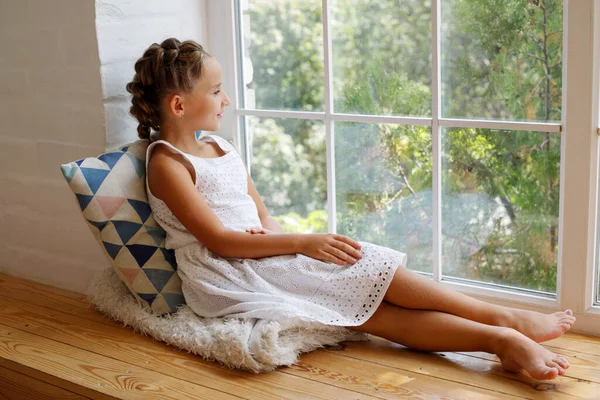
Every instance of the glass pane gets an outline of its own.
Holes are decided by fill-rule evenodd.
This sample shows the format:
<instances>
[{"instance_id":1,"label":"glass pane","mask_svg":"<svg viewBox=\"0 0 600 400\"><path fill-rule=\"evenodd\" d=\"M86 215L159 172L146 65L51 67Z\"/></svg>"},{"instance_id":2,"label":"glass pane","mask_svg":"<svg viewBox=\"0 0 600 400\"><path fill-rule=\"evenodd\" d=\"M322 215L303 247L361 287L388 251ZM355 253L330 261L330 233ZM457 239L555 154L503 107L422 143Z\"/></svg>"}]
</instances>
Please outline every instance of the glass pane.
<instances>
[{"instance_id":1,"label":"glass pane","mask_svg":"<svg viewBox=\"0 0 600 400\"><path fill-rule=\"evenodd\" d=\"M442 229L443 275L556 293L560 176L560 134L498 130L454 128L443 130L442 191Z\"/></svg>"},{"instance_id":2,"label":"glass pane","mask_svg":"<svg viewBox=\"0 0 600 400\"><path fill-rule=\"evenodd\" d=\"M562 73L562 25L563 11L562 0L529 1L525 0L473 1L469 0L443 0L442 5L441 45L442 99L442 117L543 121L561 121Z\"/></svg>"},{"instance_id":3,"label":"glass pane","mask_svg":"<svg viewBox=\"0 0 600 400\"><path fill-rule=\"evenodd\" d=\"M269 118L247 117L247 135L251 152L251 176L258 191L270 212L276 219L286 233L299 232L305 233L314 232L327 232L327 181L325 143L325 132L323 123L319 121Z\"/></svg>"},{"instance_id":4,"label":"glass pane","mask_svg":"<svg viewBox=\"0 0 600 400\"><path fill-rule=\"evenodd\" d=\"M242 69L243 83L243 107L250 109L276 109L302 111L324 111L323 41L322 34L321 0L250 0L246 10L242 10L243 41L246 51Z\"/></svg>"},{"instance_id":5,"label":"glass pane","mask_svg":"<svg viewBox=\"0 0 600 400\"><path fill-rule=\"evenodd\" d=\"M408 253L410 269L432 273L433 240L432 233L432 152L431 129L427 127L383 124L335 123L335 171L336 187L337 231L356 240L366 241Z\"/></svg>"},{"instance_id":6,"label":"glass pane","mask_svg":"<svg viewBox=\"0 0 600 400\"><path fill-rule=\"evenodd\" d=\"M429 1L415 0L403 0L400 7L398 0L332 0L331 5L331 18L334 94L334 108L336 112L347 113L414 116L431 116L431 9Z\"/></svg>"}]
</instances>

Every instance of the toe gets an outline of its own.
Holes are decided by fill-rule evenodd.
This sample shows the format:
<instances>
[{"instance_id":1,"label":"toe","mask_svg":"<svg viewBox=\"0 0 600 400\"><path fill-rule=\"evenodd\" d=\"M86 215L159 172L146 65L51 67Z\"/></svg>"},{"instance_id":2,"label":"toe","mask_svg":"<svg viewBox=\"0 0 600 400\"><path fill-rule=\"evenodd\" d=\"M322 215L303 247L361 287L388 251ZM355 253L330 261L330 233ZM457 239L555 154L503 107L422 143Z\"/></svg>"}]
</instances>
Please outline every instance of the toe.
<instances>
[{"instance_id":1,"label":"toe","mask_svg":"<svg viewBox=\"0 0 600 400\"><path fill-rule=\"evenodd\" d=\"M573 315L573 314L572 310L568 309L566 311L565 309L565 314L569 315Z\"/></svg>"},{"instance_id":2,"label":"toe","mask_svg":"<svg viewBox=\"0 0 600 400\"><path fill-rule=\"evenodd\" d=\"M562 375L561 376L565 374L565 369L557 362L551 361L553 362L548 363L547 365L551 368L553 368L557 370L558 371L558 375Z\"/></svg>"},{"instance_id":3,"label":"toe","mask_svg":"<svg viewBox=\"0 0 600 400\"><path fill-rule=\"evenodd\" d=\"M558 375L558 371L556 368L548 367L550 366L546 366L544 367L538 371L539 373L540 374L535 374L533 377L537 379L548 380L556 378Z\"/></svg>"},{"instance_id":4,"label":"toe","mask_svg":"<svg viewBox=\"0 0 600 400\"><path fill-rule=\"evenodd\" d=\"M553 361L560 365L563 369L565 369L569 368L570 364L569 359L563 356L557 356Z\"/></svg>"}]
</instances>

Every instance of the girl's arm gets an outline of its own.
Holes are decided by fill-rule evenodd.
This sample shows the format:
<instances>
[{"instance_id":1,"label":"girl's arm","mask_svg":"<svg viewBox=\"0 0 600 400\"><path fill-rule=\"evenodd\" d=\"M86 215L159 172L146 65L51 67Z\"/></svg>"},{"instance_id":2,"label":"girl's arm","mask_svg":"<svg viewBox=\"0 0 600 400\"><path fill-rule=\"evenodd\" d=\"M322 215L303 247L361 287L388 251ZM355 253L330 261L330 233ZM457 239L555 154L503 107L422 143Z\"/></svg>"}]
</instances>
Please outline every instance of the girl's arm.
<instances>
[{"instance_id":1,"label":"girl's arm","mask_svg":"<svg viewBox=\"0 0 600 400\"><path fill-rule=\"evenodd\" d=\"M355 262L360 256L358 243L344 236L328 234L283 234L255 235L230 230L225 227L208 206L196 188L193 175L184 164L188 162L180 156L158 148L154 151L148 170L148 180L150 189L154 196L162 200L184 226L189 231L210 250L224 257L233 258L258 258L270 256L301 253L325 261L330 261L342 265Z\"/></svg>"}]
</instances>

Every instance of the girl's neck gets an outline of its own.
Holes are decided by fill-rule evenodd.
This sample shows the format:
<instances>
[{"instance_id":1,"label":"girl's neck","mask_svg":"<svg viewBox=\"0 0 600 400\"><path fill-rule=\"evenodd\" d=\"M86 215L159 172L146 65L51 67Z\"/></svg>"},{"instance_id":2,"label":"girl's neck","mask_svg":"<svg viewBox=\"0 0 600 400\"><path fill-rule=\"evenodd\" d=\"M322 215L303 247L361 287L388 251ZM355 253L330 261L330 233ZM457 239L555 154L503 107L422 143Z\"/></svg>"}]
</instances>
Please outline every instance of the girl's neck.
<instances>
[{"instance_id":1,"label":"girl's neck","mask_svg":"<svg viewBox=\"0 0 600 400\"><path fill-rule=\"evenodd\" d=\"M190 132L182 132L171 128L167 126L161 128L160 135L160 139L168 142L177 148L185 152L192 153L196 149L198 149L198 141L196 138L195 130Z\"/></svg>"}]
</instances>

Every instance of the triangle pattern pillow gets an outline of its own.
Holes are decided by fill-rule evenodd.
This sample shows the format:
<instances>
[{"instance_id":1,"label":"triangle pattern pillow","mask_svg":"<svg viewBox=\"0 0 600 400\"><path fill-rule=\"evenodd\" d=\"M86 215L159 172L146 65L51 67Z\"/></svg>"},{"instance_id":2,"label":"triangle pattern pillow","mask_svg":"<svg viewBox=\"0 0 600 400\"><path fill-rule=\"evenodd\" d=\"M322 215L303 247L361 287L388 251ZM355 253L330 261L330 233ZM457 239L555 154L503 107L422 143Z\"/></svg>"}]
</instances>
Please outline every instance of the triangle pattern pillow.
<instances>
[{"instance_id":1,"label":"triangle pattern pillow","mask_svg":"<svg viewBox=\"0 0 600 400\"><path fill-rule=\"evenodd\" d=\"M147 198L145 183L145 159L148 140L138 140L118 150L61 165L62 172L76 198L83 215L90 229L120 278L140 304L145 308L159 315L175 312L179 306L185 303L181 287L181 281L177 273L174 251L165 248L166 233L154 220Z\"/></svg>"}]
</instances>

